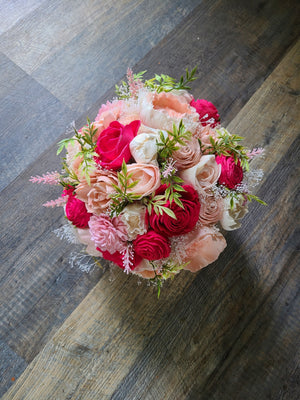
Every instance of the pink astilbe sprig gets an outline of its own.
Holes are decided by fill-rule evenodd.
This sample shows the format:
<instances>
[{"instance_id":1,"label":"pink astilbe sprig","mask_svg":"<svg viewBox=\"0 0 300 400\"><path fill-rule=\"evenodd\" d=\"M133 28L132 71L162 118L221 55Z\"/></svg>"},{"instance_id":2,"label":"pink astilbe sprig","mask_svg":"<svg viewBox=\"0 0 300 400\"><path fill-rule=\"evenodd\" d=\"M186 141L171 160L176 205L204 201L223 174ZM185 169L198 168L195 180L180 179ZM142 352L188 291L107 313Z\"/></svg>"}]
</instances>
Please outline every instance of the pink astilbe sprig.
<instances>
[{"instance_id":1,"label":"pink astilbe sprig","mask_svg":"<svg viewBox=\"0 0 300 400\"><path fill-rule=\"evenodd\" d=\"M124 272L128 274L131 272L131 268L133 265L134 256L133 245L129 243L123 251L121 252L122 256L123 264L124 268Z\"/></svg>"},{"instance_id":2,"label":"pink astilbe sprig","mask_svg":"<svg viewBox=\"0 0 300 400\"><path fill-rule=\"evenodd\" d=\"M262 148L255 148L251 151L247 152L247 156L250 160L254 158L254 157L261 156L264 154L264 149Z\"/></svg>"},{"instance_id":3,"label":"pink astilbe sprig","mask_svg":"<svg viewBox=\"0 0 300 400\"><path fill-rule=\"evenodd\" d=\"M166 162L162 172L162 176L165 178L167 178L172 175L177 171L176 166L175 168L176 161L171 158Z\"/></svg>"},{"instance_id":4,"label":"pink astilbe sprig","mask_svg":"<svg viewBox=\"0 0 300 400\"><path fill-rule=\"evenodd\" d=\"M133 72L130 67L127 70L127 78L129 86L129 90L132 97L136 97L137 94L140 89L144 86L142 81L139 79L135 79L134 76Z\"/></svg>"},{"instance_id":5,"label":"pink astilbe sprig","mask_svg":"<svg viewBox=\"0 0 300 400\"><path fill-rule=\"evenodd\" d=\"M60 197L54 200L49 201L43 204L44 207L53 207L51 208L63 206L66 204L68 196L64 196L66 197Z\"/></svg>"},{"instance_id":6,"label":"pink astilbe sprig","mask_svg":"<svg viewBox=\"0 0 300 400\"><path fill-rule=\"evenodd\" d=\"M60 174L56 171L52 171L54 172L48 172L44 174L41 176L38 175L29 179L30 182L35 183L41 183L45 184L54 185L59 184L60 178Z\"/></svg>"}]
</instances>

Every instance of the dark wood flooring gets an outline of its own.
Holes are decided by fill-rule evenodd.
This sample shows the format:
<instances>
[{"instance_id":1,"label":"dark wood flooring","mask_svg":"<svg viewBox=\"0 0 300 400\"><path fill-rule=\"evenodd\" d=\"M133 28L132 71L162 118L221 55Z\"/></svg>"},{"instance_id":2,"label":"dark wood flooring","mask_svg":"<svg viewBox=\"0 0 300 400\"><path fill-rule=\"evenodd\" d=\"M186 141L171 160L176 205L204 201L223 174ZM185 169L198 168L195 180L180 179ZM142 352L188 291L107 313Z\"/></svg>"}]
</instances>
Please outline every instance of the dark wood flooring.
<instances>
[{"instance_id":1,"label":"dark wood flooring","mask_svg":"<svg viewBox=\"0 0 300 400\"><path fill-rule=\"evenodd\" d=\"M299 33L299 2L270 0L172 0L94 1L40 0L16 1L2 0L0 6L0 222L0 395L5 399L51 400L70 399L187 399L191 400L274 399L295 400L300 397L299 234L299 66L300 56ZM108 270L94 269L88 275L69 265L69 255L76 247L58 239L53 233L64 221L62 209L45 209L42 204L58 196L60 190L49 186L34 186L29 181L30 176L60 168L60 160L56 155L57 141L64 137L67 126L74 120L79 128L88 116L93 120L100 105L114 96L114 85L124 78L128 65L136 71L147 69L150 77L154 72L180 77L186 67L198 66L198 78L193 84L193 95L212 101L217 106L225 126L244 137L249 146L265 146L266 156L259 165L266 172L257 194L268 203L268 208L253 204L240 230L226 234L228 246L217 262L197 274L182 273L164 286L159 302L154 290L117 270L113 275Z\"/></svg>"}]
</instances>

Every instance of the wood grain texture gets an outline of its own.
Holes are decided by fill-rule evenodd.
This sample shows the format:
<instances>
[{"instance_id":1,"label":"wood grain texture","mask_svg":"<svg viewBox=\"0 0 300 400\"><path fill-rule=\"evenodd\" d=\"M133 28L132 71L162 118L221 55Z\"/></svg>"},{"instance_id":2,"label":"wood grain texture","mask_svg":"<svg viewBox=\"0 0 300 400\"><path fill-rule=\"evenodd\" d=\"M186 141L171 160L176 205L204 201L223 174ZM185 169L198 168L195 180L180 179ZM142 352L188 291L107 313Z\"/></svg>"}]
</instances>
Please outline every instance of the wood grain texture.
<instances>
[{"instance_id":1,"label":"wood grain texture","mask_svg":"<svg viewBox=\"0 0 300 400\"><path fill-rule=\"evenodd\" d=\"M300 11L299 3L289 2L284 3L279 0L242 2L238 0L222 0L218 1L203 1L189 17L182 28L174 31L164 39L135 66L136 71L148 69L150 77L155 73L163 73L168 70L170 75L179 77L178 59L184 59L190 69L197 65L199 78L193 88L194 98L204 98L213 102L221 112L222 124L228 125L266 78L282 58L283 54L298 37L300 32L297 15ZM169 56L163 58L164 53Z\"/></svg>"},{"instance_id":2,"label":"wood grain texture","mask_svg":"<svg viewBox=\"0 0 300 400\"><path fill-rule=\"evenodd\" d=\"M46 0L26 0L26 2L23 0L13 0L15 1L7 0L2 0L0 4L0 18L1 22L0 29L0 36L4 32L10 29L20 20L24 18L24 17L32 12Z\"/></svg>"},{"instance_id":3,"label":"wood grain texture","mask_svg":"<svg viewBox=\"0 0 300 400\"><path fill-rule=\"evenodd\" d=\"M137 10L126 8L129 2L122 0L116 5L92 1L76 2L66 21L67 2L41 2L40 7L32 0L22 19L17 12L12 28L0 37L0 45L10 41L11 46L4 46L12 59L2 54L0 65L1 138L7 147L1 149L1 160L7 168L4 174L5 189L0 193L0 217L2 229L0 235L0 337L1 343L0 396L46 344L45 349L15 385L16 398L40 398L40 390L52 399L85 398L124 398L144 398L215 399L253 398L294 400L299 397L299 357L295 350L299 328L297 317L299 276L295 267L298 259L295 250L298 239L295 222L296 218L297 146L299 103L299 47L295 47L284 57L298 37L297 2L262 1L242 2L234 0L203 1L187 16L185 8L174 2L167 11L179 20L159 24L148 14L146 24L152 31L150 37L145 27L135 26L142 36L133 52L136 61L135 71L148 69L148 75L162 71L179 78L186 66L199 65L200 77L193 86L195 96L208 98L218 106L224 124L228 124L244 104L248 103L229 126L230 131L244 135L249 145L264 145L271 155L256 164L268 171L258 194L270 204L268 208L253 206L240 231L227 234L228 246L220 261L196 275L182 274L171 284L165 286L159 303L152 288L138 287L136 278L128 279L120 270L111 275L97 269L88 275L69 267L69 252L78 248L56 238L52 231L64 223L61 209L44 209L41 204L60 195L60 189L31 185L29 176L60 168L54 142L64 133L65 126L77 115L11 60L21 51L18 61L60 93L76 93L76 102L86 101L82 114L75 125L81 127L88 116L94 118L101 103L114 97L112 86L126 70L122 51L109 61L104 59L87 71L85 64L86 47L93 50L102 27L89 22L94 17L99 22L112 13L111 7L116 7L115 21L107 21L116 30L121 28L130 14L133 21L146 11L150 12L154 2L136 1ZM67 67L72 56L83 64L62 72L63 81L55 80L55 70ZM121 71L110 76L103 87L97 72L121 67ZM96 287L52 340L54 334L97 283ZM30 129L31 138L38 133L34 155L26 137ZM97 89L84 101L90 82L97 82ZM130 33L126 30L122 39L126 46L131 46ZM87 17L88 26L77 26L81 14ZM145 44L153 49L148 53L141 47ZM19 161L17 173L12 155ZM123 6L125 16L117 22ZM43 23L50 28L42 32ZM113 31L107 37L121 34ZM147 42L151 36L157 41ZM265 79L265 84L254 94ZM282 60L278 69L272 70ZM35 382L32 374L39 376ZM68 57L64 60L64 48Z\"/></svg>"},{"instance_id":4,"label":"wood grain texture","mask_svg":"<svg viewBox=\"0 0 300 400\"><path fill-rule=\"evenodd\" d=\"M13 32L6 32L1 39L0 50L24 70L31 75L42 85L66 105L77 112L84 112L108 89L118 80L122 77L128 66L132 66L168 33L188 14L199 4L199 0L169 0L162 2L158 0L111 1L105 0L86 3L81 1L76 1L71 9L69 1L56 0L44 3L30 15L15 26ZM11 44L17 42L17 47Z\"/></svg>"},{"instance_id":5,"label":"wood grain texture","mask_svg":"<svg viewBox=\"0 0 300 400\"><path fill-rule=\"evenodd\" d=\"M39 84L31 77L26 74L18 67L10 61L7 57L3 56L0 68L1 83L0 90L1 95L0 100L0 138L1 142L0 159L0 190L4 189L10 183L27 167L52 143L56 142L59 135L64 132L68 124L74 119L75 115L69 108L65 106L46 89Z\"/></svg>"},{"instance_id":6,"label":"wood grain texture","mask_svg":"<svg viewBox=\"0 0 300 400\"><path fill-rule=\"evenodd\" d=\"M229 127L239 126L246 130L253 117L253 107L265 105L265 114L254 114L259 121L260 137L264 135L271 123L276 125L276 132L270 139L269 148L283 135L286 147L273 154L273 164L257 194L270 204L267 208L257 205L252 207L252 213L245 218L241 230L227 234L228 246L219 261L197 274L182 273L163 289L162 297L158 302L149 288L138 286L135 277L127 277L118 269L114 281L106 274L72 314L25 371L3 399L94 399L252 399L283 398L296 399L300 393L295 384L298 379L300 322L299 317L299 254L297 250L298 241L296 217L299 211L299 186L295 185L299 170L300 138L293 135L299 123L292 118L299 105L295 102L294 90L299 74L297 58L300 44L295 45ZM283 119L274 106L274 98L285 116L285 109L292 112ZM266 169L269 161L267 156L261 164ZM286 385L294 381L294 387L288 389Z\"/></svg>"}]
</instances>

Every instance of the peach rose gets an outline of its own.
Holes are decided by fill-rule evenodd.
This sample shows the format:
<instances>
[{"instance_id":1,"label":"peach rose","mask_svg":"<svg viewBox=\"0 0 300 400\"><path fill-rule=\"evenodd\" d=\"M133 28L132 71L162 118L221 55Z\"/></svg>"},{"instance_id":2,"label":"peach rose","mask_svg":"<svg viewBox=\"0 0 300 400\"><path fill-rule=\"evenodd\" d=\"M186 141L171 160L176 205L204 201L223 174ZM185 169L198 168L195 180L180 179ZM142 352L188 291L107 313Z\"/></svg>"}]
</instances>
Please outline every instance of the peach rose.
<instances>
[{"instance_id":1,"label":"peach rose","mask_svg":"<svg viewBox=\"0 0 300 400\"><path fill-rule=\"evenodd\" d=\"M198 119L197 114L190 106L188 100L185 96L178 94L162 92L160 93L149 92L145 91L140 93L138 104L140 111L139 113L143 124L152 128L168 130L172 130L174 122L177 126L181 119L192 116L195 121Z\"/></svg>"},{"instance_id":2,"label":"peach rose","mask_svg":"<svg viewBox=\"0 0 300 400\"><path fill-rule=\"evenodd\" d=\"M133 174L129 182L138 181L137 185L130 189L126 191L129 193L133 193L140 196L140 198L150 195L153 192L160 186L160 171L158 167L150 164L134 163L136 164L131 164L127 166L128 174Z\"/></svg>"},{"instance_id":3,"label":"peach rose","mask_svg":"<svg viewBox=\"0 0 300 400\"><path fill-rule=\"evenodd\" d=\"M192 272L196 272L201 269L213 262L218 258L221 252L225 249L226 245L225 239L221 233L214 229L209 227L204 227L199 229L188 234L186 239L188 243L185 248L186 256L183 260L183 262L189 262L184 269L188 270Z\"/></svg>"},{"instance_id":4,"label":"peach rose","mask_svg":"<svg viewBox=\"0 0 300 400\"><path fill-rule=\"evenodd\" d=\"M205 155L201 157L201 158L199 163L193 167L179 172L179 176L183 179L185 183L192 185L200 194L204 194L204 190L211 187L217 182L220 175L221 171L220 165L216 163L214 155Z\"/></svg>"},{"instance_id":5,"label":"peach rose","mask_svg":"<svg viewBox=\"0 0 300 400\"><path fill-rule=\"evenodd\" d=\"M198 141L195 137L191 137L190 140L186 141L186 146L180 145L178 150L174 152L173 151L172 157L176 163L176 165L175 165L178 170L187 169L192 167L199 163L201 157L201 153L200 146Z\"/></svg>"},{"instance_id":6,"label":"peach rose","mask_svg":"<svg viewBox=\"0 0 300 400\"><path fill-rule=\"evenodd\" d=\"M111 171L101 170L96 170L90 177L90 184L88 184L85 178L80 182L76 189L76 194L79 199L85 202L88 212L98 215L105 212L108 208L110 203L110 194L116 192L112 185L114 184L117 185L118 183L117 174Z\"/></svg>"},{"instance_id":7,"label":"peach rose","mask_svg":"<svg viewBox=\"0 0 300 400\"><path fill-rule=\"evenodd\" d=\"M185 113L189 114L193 113L186 98L184 96L176 95L170 92L166 92L156 93L155 91L153 99L153 108L156 110L160 110L164 112L170 116L170 117L174 117L181 120Z\"/></svg>"},{"instance_id":8,"label":"peach rose","mask_svg":"<svg viewBox=\"0 0 300 400\"><path fill-rule=\"evenodd\" d=\"M200 195L200 200L201 206L200 210L199 221L204 225L211 225L216 223L222 219L224 206L223 199L220 197L216 197L212 191L208 189L204 193L204 195Z\"/></svg>"}]
</instances>

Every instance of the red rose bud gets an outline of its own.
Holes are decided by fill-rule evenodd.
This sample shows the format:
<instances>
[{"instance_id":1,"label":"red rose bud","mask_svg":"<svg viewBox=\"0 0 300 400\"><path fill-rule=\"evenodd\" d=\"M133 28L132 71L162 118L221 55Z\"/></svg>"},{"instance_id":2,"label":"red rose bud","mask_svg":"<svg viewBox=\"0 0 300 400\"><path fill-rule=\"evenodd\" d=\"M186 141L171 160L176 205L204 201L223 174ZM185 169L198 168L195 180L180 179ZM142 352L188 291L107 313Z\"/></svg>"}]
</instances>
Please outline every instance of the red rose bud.
<instances>
[{"instance_id":1,"label":"red rose bud","mask_svg":"<svg viewBox=\"0 0 300 400\"><path fill-rule=\"evenodd\" d=\"M171 250L171 247L168 239L155 231L149 230L146 234L138 236L133 242L134 248L135 253L145 259L150 260L158 260L163 258L167 258L170 254Z\"/></svg>"},{"instance_id":2,"label":"red rose bud","mask_svg":"<svg viewBox=\"0 0 300 400\"><path fill-rule=\"evenodd\" d=\"M241 183L243 179L243 170L240 163L240 159L236 164L233 157L229 156L222 155L220 156L216 156L215 160L216 160L217 163L221 165L221 173L219 178L218 183L225 186L230 189L234 189L237 185Z\"/></svg>"},{"instance_id":3,"label":"red rose bud","mask_svg":"<svg viewBox=\"0 0 300 400\"><path fill-rule=\"evenodd\" d=\"M124 159L127 164L130 159L131 155L129 144L137 134L141 121L136 120L127 125L123 125L117 121L110 123L109 127L102 131L97 141L95 151L100 157L95 161L103 167L107 169L117 170L121 168L122 163Z\"/></svg>"},{"instance_id":4,"label":"red rose bud","mask_svg":"<svg viewBox=\"0 0 300 400\"><path fill-rule=\"evenodd\" d=\"M198 195L195 189L189 185L183 185L184 192L180 192L181 194L180 199L184 208L182 208L173 201L171 205L169 201L163 206L170 208L174 212L176 219L173 218L165 213L161 215L156 214L153 209L149 217L150 226L157 232L167 236L168 237L185 234L193 230L199 218L200 208L200 204ZM156 192L156 194L163 194L166 189L166 185L162 185Z\"/></svg>"},{"instance_id":5,"label":"red rose bud","mask_svg":"<svg viewBox=\"0 0 300 400\"><path fill-rule=\"evenodd\" d=\"M209 125L213 128L217 125L220 120L220 117L216 108L212 103L204 99L199 99L195 101L194 99L190 102L190 106L194 107L199 115L199 120L203 126Z\"/></svg>"},{"instance_id":6,"label":"red rose bud","mask_svg":"<svg viewBox=\"0 0 300 400\"><path fill-rule=\"evenodd\" d=\"M92 214L87 212L87 210L84 202L76 198L73 194L69 194L68 200L67 201L65 210L68 220L72 222L76 227L81 228L87 228L88 226L88 222Z\"/></svg>"}]
</instances>

